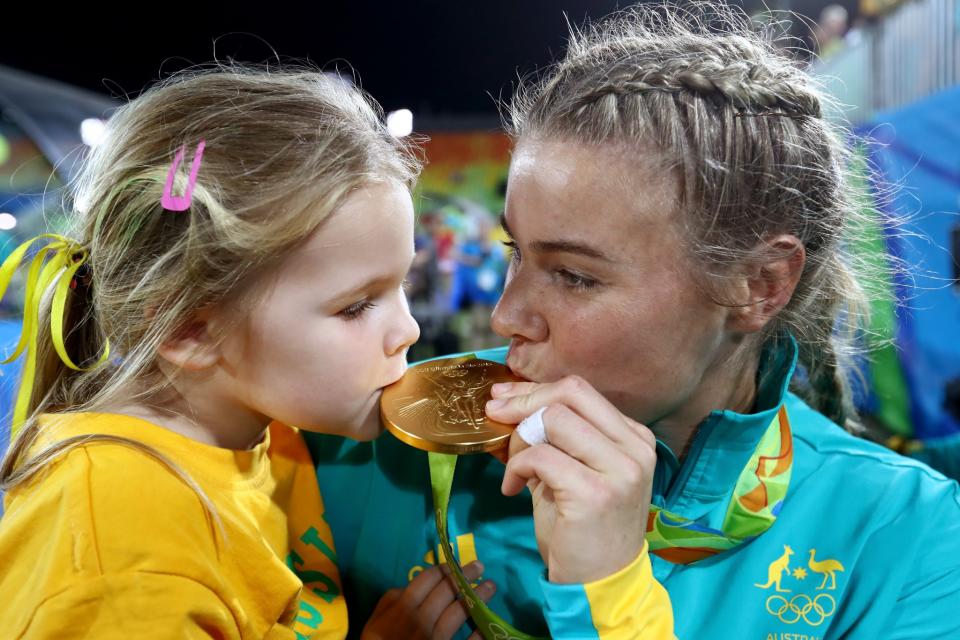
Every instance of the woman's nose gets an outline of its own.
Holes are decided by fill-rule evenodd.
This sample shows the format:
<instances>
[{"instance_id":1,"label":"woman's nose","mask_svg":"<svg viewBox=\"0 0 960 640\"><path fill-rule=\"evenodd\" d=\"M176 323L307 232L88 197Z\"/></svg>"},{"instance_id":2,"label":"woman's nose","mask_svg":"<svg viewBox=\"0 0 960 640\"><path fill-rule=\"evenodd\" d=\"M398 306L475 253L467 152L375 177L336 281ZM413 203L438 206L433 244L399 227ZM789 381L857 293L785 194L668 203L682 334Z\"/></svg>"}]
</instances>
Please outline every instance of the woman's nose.
<instances>
[{"instance_id":1,"label":"woman's nose","mask_svg":"<svg viewBox=\"0 0 960 640\"><path fill-rule=\"evenodd\" d=\"M494 331L502 337L511 339L515 337L520 337L532 342L539 342L545 340L548 335L548 327L546 322L537 307L537 297L523 278L521 274L515 274L507 280L504 291L493 312L491 319L491 325Z\"/></svg>"}]
</instances>

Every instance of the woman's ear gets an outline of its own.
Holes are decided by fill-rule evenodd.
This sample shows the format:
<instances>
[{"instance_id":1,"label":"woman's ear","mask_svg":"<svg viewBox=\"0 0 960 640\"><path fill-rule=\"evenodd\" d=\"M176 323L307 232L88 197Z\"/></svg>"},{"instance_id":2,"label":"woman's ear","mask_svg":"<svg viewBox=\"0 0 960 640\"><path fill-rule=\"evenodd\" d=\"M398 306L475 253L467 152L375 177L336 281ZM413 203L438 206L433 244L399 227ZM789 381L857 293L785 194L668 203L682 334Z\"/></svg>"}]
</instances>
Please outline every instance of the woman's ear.
<instances>
[{"instance_id":1,"label":"woman's ear","mask_svg":"<svg viewBox=\"0 0 960 640\"><path fill-rule=\"evenodd\" d=\"M190 371L201 371L215 365L220 359L219 343L215 338L212 328L210 311L202 310L197 312L171 336L161 344L158 350L159 355L165 360L176 367Z\"/></svg>"},{"instance_id":2,"label":"woman's ear","mask_svg":"<svg viewBox=\"0 0 960 640\"><path fill-rule=\"evenodd\" d=\"M757 254L756 260L749 264L736 285L736 305L728 317L728 329L742 333L753 333L760 330L789 303L803 272L806 257L804 246L796 236L789 234L782 234L769 239Z\"/></svg>"}]
</instances>

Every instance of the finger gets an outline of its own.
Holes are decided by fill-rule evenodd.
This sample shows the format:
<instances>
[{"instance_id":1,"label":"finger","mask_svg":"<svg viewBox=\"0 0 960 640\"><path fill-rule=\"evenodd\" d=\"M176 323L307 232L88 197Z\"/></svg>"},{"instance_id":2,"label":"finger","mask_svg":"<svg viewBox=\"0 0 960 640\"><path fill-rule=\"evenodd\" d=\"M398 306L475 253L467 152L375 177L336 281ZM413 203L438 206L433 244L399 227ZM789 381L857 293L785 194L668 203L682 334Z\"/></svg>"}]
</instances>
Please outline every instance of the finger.
<instances>
[{"instance_id":1,"label":"finger","mask_svg":"<svg viewBox=\"0 0 960 640\"><path fill-rule=\"evenodd\" d=\"M553 404L562 404L570 408L638 462L644 464L649 458L649 453L656 450L655 436L647 427L625 416L611 403L584 380L575 376L569 376L558 382L526 387L531 393L496 399L505 403L496 408L493 401L486 406L487 413L492 419L509 423L521 416L521 420L541 407Z\"/></svg>"},{"instance_id":2,"label":"finger","mask_svg":"<svg viewBox=\"0 0 960 640\"><path fill-rule=\"evenodd\" d=\"M509 458L510 452L510 446L512 442L512 434L511 436L511 440L508 445L489 452L489 454L495 458L502 463L505 464Z\"/></svg>"},{"instance_id":3,"label":"finger","mask_svg":"<svg viewBox=\"0 0 960 640\"><path fill-rule=\"evenodd\" d=\"M535 412L521 423L512 435L510 445L510 456L515 455L529 446L545 443L553 445L596 471L612 476L619 483L643 482L644 476L651 476L657 460L655 436L645 428L636 430L634 437L627 443L615 443L564 404L555 404ZM623 417L631 424L641 427L639 423ZM529 429L523 428L530 422Z\"/></svg>"},{"instance_id":4,"label":"finger","mask_svg":"<svg viewBox=\"0 0 960 640\"><path fill-rule=\"evenodd\" d=\"M507 398L519 395L525 395L531 393L533 390L542 385L541 383L527 382L506 382L492 385L491 390L491 394L493 398Z\"/></svg>"},{"instance_id":5,"label":"finger","mask_svg":"<svg viewBox=\"0 0 960 640\"><path fill-rule=\"evenodd\" d=\"M624 416L628 425L634 432L648 447L654 451L656 451L656 436L653 431L641 423L626 416Z\"/></svg>"},{"instance_id":6,"label":"finger","mask_svg":"<svg viewBox=\"0 0 960 640\"><path fill-rule=\"evenodd\" d=\"M441 568L437 566L433 566L426 569L419 573L402 591L401 599L405 607L411 610L417 609L438 583L444 580L445 576Z\"/></svg>"},{"instance_id":7,"label":"finger","mask_svg":"<svg viewBox=\"0 0 960 640\"><path fill-rule=\"evenodd\" d=\"M637 461L623 451L623 447L617 444L602 434L580 416L565 405L549 405L543 416L543 420L546 436L549 443L593 470L603 473L608 473L638 465ZM642 442L636 442L640 447L647 447Z\"/></svg>"},{"instance_id":8,"label":"finger","mask_svg":"<svg viewBox=\"0 0 960 640\"><path fill-rule=\"evenodd\" d=\"M578 376L568 376L557 382L538 385L528 393L490 400L485 407L487 415L492 419L509 424L516 424L542 407L554 404L564 404L573 410L614 442L621 445L632 442L636 437L622 413L587 382Z\"/></svg>"},{"instance_id":9,"label":"finger","mask_svg":"<svg viewBox=\"0 0 960 640\"><path fill-rule=\"evenodd\" d=\"M532 446L548 442L546 435L543 419L543 415L546 411L548 407L542 407L522 420L516 427L516 433L526 442Z\"/></svg>"},{"instance_id":10,"label":"finger","mask_svg":"<svg viewBox=\"0 0 960 640\"><path fill-rule=\"evenodd\" d=\"M417 617L422 629L428 632L434 628L439 618L450 604L457 601L458 591L452 577L448 577L436 584L432 590L424 599L417 612ZM484 567L478 560L470 563L463 568L463 574L469 582L475 580L482 575Z\"/></svg>"},{"instance_id":11,"label":"finger","mask_svg":"<svg viewBox=\"0 0 960 640\"><path fill-rule=\"evenodd\" d=\"M508 447L508 452L506 458L502 461L506 464L512 457L529 448L530 446L515 430L511 435Z\"/></svg>"},{"instance_id":12,"label":"finger","mask_svg":"<svg viewBox=\"0 0 960 640\"><path fill-rule=\"evenodd\" d=\"M398 588L387 590L378 602L371 617L375 617L383 610L390 607L394 603L401 598L403 590Z\"/></svg>"},{"instance_id":13,"label":"finger","mask_svg":"<svg viewBox=\"0 0 960 640\"><path fill-rule=\"evenodd\" d=\"M517 495L526 485L529 480L536 479L546 483L555 492L568 491L589 492L595 484L599 474L550 444L544 444L528 448L510 459L506 467L501 489L502 493L507 496Z\"/></svg>"},{"instance_id":14,"label":"finger","mask_svg":"<svg viewBox=\"0 0 960 640\"><path fill-rule=\"evenodd\" d=\"M434 628L432 640L446 640L453 637L466 621L468 616L467 609L463 601L458 601L449 605L439 618ZM496 585L490 581L485 581L475 589L475 593L483 602L487 602L496 593Z\"/></svg>"}]
</instances>

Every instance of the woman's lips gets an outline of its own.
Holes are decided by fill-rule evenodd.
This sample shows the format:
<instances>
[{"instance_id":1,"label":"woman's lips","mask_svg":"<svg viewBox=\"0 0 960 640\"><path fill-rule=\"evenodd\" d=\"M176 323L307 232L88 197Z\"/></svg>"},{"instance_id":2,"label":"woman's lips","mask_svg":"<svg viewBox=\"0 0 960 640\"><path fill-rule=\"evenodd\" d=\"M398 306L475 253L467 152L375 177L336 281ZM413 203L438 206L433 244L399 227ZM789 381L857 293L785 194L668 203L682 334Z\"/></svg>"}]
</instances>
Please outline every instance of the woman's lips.
<instances>
[{"instance_id":1,"label":"woman's lips","mask_svg":"<svg viewBox=\"0 0 960 640\"><path fill-rule=\"evenodd\" d=\"M509 369L516 375L529 381L537 381L536 377L528 373L524 366L519 363L519 358L515 358L512 351L508 355L506 362Z\"/></svg>"}]
</instances>

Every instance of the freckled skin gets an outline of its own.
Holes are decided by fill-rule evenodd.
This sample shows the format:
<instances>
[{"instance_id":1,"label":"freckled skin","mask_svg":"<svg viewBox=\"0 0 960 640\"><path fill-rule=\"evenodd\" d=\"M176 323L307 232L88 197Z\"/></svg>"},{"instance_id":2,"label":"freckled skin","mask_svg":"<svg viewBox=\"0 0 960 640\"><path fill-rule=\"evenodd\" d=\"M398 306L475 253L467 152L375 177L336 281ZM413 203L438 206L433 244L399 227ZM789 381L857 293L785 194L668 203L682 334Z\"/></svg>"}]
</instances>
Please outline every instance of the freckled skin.
<instances>
[{"instance_id":1,"label":"freckled skin","mask_svg":"<svg viewBox=\"0 0 960 640\"><path fill-rule=\"evenodd\" d=\"M574 373L584 378L628 416L650 427L678 452L692 429L713 409L725 407L744 385L751 386L750 372L724 366L737 351L737 336L727 329L728 309L714 304L697 285L684 259L686 251L675 225L677 184L672 177L652 171L640 171L635 163L609 149L546 141L521 141L511 166L505 216L521 258L511 266L507 287L492 317L495 332L512 340L508 363L519 374L538 382L551 382ZM537 251L536 242L561 240L581 243L602 251L609 261L573 253Z\"/></svg>"}]
</instances>

